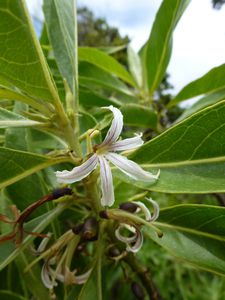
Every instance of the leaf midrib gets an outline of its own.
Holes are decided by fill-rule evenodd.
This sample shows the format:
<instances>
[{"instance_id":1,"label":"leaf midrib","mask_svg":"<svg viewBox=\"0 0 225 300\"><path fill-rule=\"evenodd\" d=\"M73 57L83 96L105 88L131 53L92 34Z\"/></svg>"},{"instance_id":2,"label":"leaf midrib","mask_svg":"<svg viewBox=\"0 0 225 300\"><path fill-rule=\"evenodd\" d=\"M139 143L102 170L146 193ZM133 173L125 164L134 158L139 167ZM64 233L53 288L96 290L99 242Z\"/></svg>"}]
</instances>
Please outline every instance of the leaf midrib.
<instances>
[{"instance_id":1,"label":"leaf midrib","mask_svg":"<svg viewBox=\"0 0 225 300\"><path fill-rule=\"evenodd\" d=\"M170 162L158 163L140 163L141 166L145 168L172 168L181 166L196 165L206 164L215 163L225 162L225 156L218 156L220 157L215 157L199 159L195 160L187 160Z\"/></svg>"},{"instance_id":2,"label":"leaf midrib","mask_svg":"<svg viewBox=\"0 0 225 300\"><path fill-rule=\"evenodd\" d=\"M184 232L195 235L200 236L201 236L224 242L225 242L225 237L224 237L217 235L201 231L191 228L184 227L172 224L165 223L161 222L154 222L154 225L164 228L168 228L173 230L175 231Z\"/></svg>"}]
</instances>

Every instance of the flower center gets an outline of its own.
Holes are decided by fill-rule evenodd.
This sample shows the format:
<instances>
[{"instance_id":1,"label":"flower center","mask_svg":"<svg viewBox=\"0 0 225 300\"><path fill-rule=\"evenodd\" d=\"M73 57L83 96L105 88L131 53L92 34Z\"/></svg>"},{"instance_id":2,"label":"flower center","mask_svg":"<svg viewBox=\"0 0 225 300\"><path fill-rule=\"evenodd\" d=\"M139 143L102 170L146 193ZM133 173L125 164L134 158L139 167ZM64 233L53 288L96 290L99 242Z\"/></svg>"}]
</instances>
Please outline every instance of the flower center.
<instances>
[{"instance_id":1,"label":"flower center","mask_svg":"<svg viewBox=\"0 0 225 300\"><path fill-rule=\"evenodd\" d=\"M102 155L108 153L108 147L107 146L103 146L105 147L96 148L95 153L98 155Z\"/></svg>"}]
</instances>

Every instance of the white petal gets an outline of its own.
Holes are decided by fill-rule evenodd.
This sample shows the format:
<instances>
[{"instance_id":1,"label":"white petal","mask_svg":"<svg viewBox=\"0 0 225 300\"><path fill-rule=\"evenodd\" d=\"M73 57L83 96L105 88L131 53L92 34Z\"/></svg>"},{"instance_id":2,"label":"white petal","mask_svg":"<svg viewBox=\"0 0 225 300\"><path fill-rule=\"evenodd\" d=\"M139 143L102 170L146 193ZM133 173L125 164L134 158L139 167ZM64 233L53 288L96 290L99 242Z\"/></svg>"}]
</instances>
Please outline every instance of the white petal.
<instances>
[{"instance_id":1,"label":"white petal","mask_svg":"<svg viewBox=\"0 0 225 300\"><path fill-rule=\"evenodd\" d=\"M139 165L132 161L127 159L127 158L122 156L115 153L107 153L109 154L105 155L107 159L111 161L111 162L123 172L129 176L135 179L135 180L139 180L144 181L153 182L158 179L159 176L159 172L155 175L142 169Z\"/></svg>"},{"instance_id":2,"label":"white petal","mask_svg":"<svg viewBox=\"0 0 225 300\"><path fill-rule=\"evenodd\" d=\"M121 151L134 149L140 147L144 142L141 138L142 135L138 135L132 138L129 138L119 141L116 142L109 147L109 151Z\"/></svg>"},{"instance_id":3,"label":"white petal","mask_svg":"<svg viewBox=\"0 0 225 300\"><path fill-rule=\"evenodd\" d=\"M148 221L150 221L152 217L151 218L151 213L149 209L147 208L145 204L139 201L137 201L133 202L133 203L137 204L145 215L145 219Z\"/></svg>"},{"instance_id":4,"label":"white petal","mask_svg":"<svg viewBox=\"0 0 225 300\"><path fill-rule=\"evenodd\" d=\"M136 230L135 227L125 224L121 223L123 224L120 224L118 228L115 231L115 235L117 239L123 242L128 244L129 243L135 242L137 238ZM122 229L126 229L130 231L133 235L129 237L125 236L121 234L121 230L124 230Z\"/></svg>"},{"instance_id":5,"label":"white petal","mask_svg":"<svg viewBox=\"0 0 225 300\"><path fill-rule=\"evenodd\" d=\"M152 215L150 220L148 221L152 222L156 220L158 218L160 209L158 203L151 198L147 198L147 196L145 199L152 204L154 211L153 210L153 215Z\"/></svg>"},{"instance_id":6,"label":"white petal","mask_svg":"<svg viewBox=\"0 0 225 300\"><path fill-rule=\"evenodd\" d=\"M142 246L143 242L143 237L141 231L137 228L133 226L121 223L115 232L115 237L116 235L117 239L125 243L126 243L126 249L127 251L135 253L139 251ZM129 231L133 233L134 234L130 237L127 237L121 234L121 230L124 229L124 228L129 230Z\"/></svg>"},{"instance_id":7,"label":"white petal","mask_svg":"<svg viewBox=\"0 0 225 300\"><path fill-rule=\"evenodd\" d=\"M105 158L103 157L105 156L98 156L100 167L101 186L102 193L101 204L103 206L112 206L114 202L114 195L113 182L111 170L109 164Z\"/></svg>"},{"instance_id":8,"label":"white petal","mask_svg":"<svg viewBox=\"0 0 225 300\"><path fill-rule=\"evenodd\" d=\"M136 253L141 249L143 242L143 236L140 230L136 228L137 237L135 243L133 244L128 244L126 248L127 251L131 252Z\"/></svg>"},{"instance_id":9,"label":"white petal","mask_svg":"<svg viewBox=\"0 0 225 300\"><path fill-rule=\"evenodd\" d=\"M71 183L76 182L81 180L90 174L96 167L98 162L98 158L96 154L94 154L86 161L81 165L72 169L71 171L63 170L65 171L59 171L55 172L57 179L58 182L61 183Z\"/></svg>"},{"instance_id":10,"label":"white petal","mask_svg":"<svg viewBox=\"0 0 225 300\"><path fill-rule=\"evenodd\" d=\"M43 238L36 251L38 255L39 254L42 253L46 248L47 245L50 240L50 239L52 235L52 233L48 232L47 235L47 237Z\"/></svg>"},{"instance_id":11,"label":"white petal","mask_svg":"<svg viewBox=\"0 0 225 300\"><path fill-rule=\"evenodd\" d=\"M109 145L115 142L119 137L121 133L123 126L123 116L119 109L116 108L112 106L108 106L110 107L103 107L110 110L111 110L114 116L112 123L101 146Z\"/></svg>"},{"instance_id":12,"label":"white petal","mask_svg":"<svg viewBox=\"0 0 225 300\"><path fill-rule=\"evenodd\" d=\"M89 269L88 271L81 275L75 276L76 284L84 284L86 282L90 275L92 271L92 269Z\"/></svg>"},{"instance_id":13,"label":"white petal","mask_svg":"<svg viewBox=\"0 0 225 300\"><path fill-rule=\"evenodd\" d=\"M51 289L55 286L57 286L57 282L51 278L50 269L48 261L46 261L43 266L41 272L41 277L42 281L44 284L46 288Z\"/></svg>"}]
</instances>

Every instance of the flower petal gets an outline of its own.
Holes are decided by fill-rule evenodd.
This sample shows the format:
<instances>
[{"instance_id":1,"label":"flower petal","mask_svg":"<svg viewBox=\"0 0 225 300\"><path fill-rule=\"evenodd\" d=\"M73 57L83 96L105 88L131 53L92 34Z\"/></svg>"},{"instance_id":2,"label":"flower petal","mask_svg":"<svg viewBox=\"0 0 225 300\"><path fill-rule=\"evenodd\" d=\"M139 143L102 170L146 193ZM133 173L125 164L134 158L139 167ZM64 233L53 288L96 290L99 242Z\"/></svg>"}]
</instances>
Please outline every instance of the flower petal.
<instances>
[{"instance_id":1,"label":"flower petal","mask_svg":"<svg viewBox=\"0 0 225 300\"><path fill-rule=\"evenodd\" d=\"M101 186L102 193L101 204L103 206L112 206L114 202L114 195L113 182L111 170L109 164L105 158L103 157L105 156L98 156L100 167Z\"/></svg>"},{"instance_id":2,"label":"flower petal","mask_svg":"<svg viewBox=\"0 0 225 300\"><path fill-rule=\"evenodd\" d=\"M112 106L107 107L103 107L110 110L111 110L114 116L112 123L109 129L103 142L100 146L110 145L111 144L115 142L119 137L121 133L123 126L123 116L119 109L116 108L111 105Z\"/></svg>"},{"instance_id":3,"label":"flower petal","mask_svg":"<svg viewBox=\"0 0 225 300\"><path fill-rule=\"evenodd\" d=\"M148 221L152 222L156 220L158 218L160 209L158 203L151 198L147 198L147 196L145 199L152 204L154 211L153 210L153 215L152 215L150 220Z\"/></svg>"},{"instance_id":4,"label":"flower petal","mask_svg":"<svg viewBox=\"0 0 225 300\"><path fill-rule=\"evenodd\" d=\"M86 161L81 165L72 169L71 171L63 170L65 171L59 171L55 172L57 179L58 182L61 183L71 183L76 182L81 180L90 174L96 167L98 162L98 158L96 154L94 154Z\"/></svg>"},{"instance_id":5,"label":"flower petal","mask_svg":"<svg viewBox=\"0 0 225 300\"><path fill-rule=\"evenodd\" d=\"M139 180L144 181L153 182L158 179L159 175L159 172L155 175L142 169L139 165L132 161L127 159L127 158L115 153L107 153L109 154L105 155L108 160L110 161L123 172L129 176L135 179L135 180Z\"/></svg>"},{"instance_id":6,"label":"flower petal","mask_svg":"<svg viewBox=\"0 0 225 300\"><path fill-rule=\"evenodd\" d=\"M126 249L128 252L132 252L135 253L139 251L142 246L143 242L143 236L140 230L135 226L130 225L123 223L122 222L116 230L115 233L116 238L122 242L124 242L126 245ZM133 234L131 237L127 237L121 234L121 230L124 230L122 229L126 229L128 230Z\"/></svg>"},{"instance_id":7,"label":"flower petal","mask_svg":"<svg viewBox=\"0 0 225 300\"><path fill-rule=\"evenodd\" d=\"M57 282L53 279L51 277L49 263L50 262L46 261L43 266L41 272L41 277L42 281L46 288L51 289L55 287L53 286L57 286Z\"/></svg>"},{"instance_id":8,"label":"flower petal","mask_svg":"<svg viewBox=\"0 0 225 300\"><path fill-rule=\"evenodd\" d=\"M138 228L136 228L136 232L137 236L136 240L134 244L127 244L126 250L130 252L136 253L141 249L143 242L143 236L141 232Z\"/></svg>"},{"instance_id":9,"label":"flower petal","mask_svg":"<svg viewBox=\"0 0 225 300\"><path fill-rule=\"evenodd\" d=\"M92 269L89 269L89 270L82 274L77 276L75 276L76 284L80 284L80 285L85 283L89 277L92 271Z\"/></svg>"},{"instance_id":10,"label":"flower petal","mask_svg":"<svg viewBox=\"0 0 225 300\"><path fill-rule=\"evenodd\" d=\"M122 242L127 243L127 244L130 243L135 242L137 238L136 230L135 227L132 226L127 224L121 223L117 229L115 230L115 234L116 238ZM121 231L125 229L128 230L134 235L128 237L121 234Z\"/></svg>"},{"instance_id":11,"label":"flower petal","mask_svg":"<svg viewBox=\"0 0 225 300\"><path fill-rule=\"evenodd\" d=\"M151 213L149 209L147 208L145 204L139 201L135 201L134 203L139 206L140 210L141 209L145 216L146 221L150 221L152 217L151 218Z\"/></svg>"},{"instance_id":12,"label":"flower petal","mask_svg":"<svg viewBox=\"0 0 225 300\"><path fill-rule=\"evenodd\" d=\"M116 142L109 147L109 151L121 151L134 149L140 147L144 142L141 138L142 134L141 134L131 138L129 138L119 141Z\"/></svg>"}]
</instances>

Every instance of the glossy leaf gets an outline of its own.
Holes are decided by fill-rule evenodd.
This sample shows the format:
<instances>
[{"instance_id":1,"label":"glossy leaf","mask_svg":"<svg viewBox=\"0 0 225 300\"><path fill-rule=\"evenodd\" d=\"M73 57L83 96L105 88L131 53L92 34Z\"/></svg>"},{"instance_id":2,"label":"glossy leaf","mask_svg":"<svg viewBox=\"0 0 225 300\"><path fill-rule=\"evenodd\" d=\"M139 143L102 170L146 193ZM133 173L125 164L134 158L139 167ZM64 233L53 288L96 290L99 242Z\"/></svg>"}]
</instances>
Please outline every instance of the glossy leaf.
<instances>
[{"instance_id":1,"label":"glossy leaf","mask_svg":"<svg viewBox=\"0 0 225 300\"><path fill-rule=\"evenodd\" d=\"M200 99L190 107L186 109L176 122L180 121L191 115L196 112L208 106L216 103L220 101L225 99L225 89L222 90L205 96Z\"/></svg>"},{"instance_id":2,"label":"glossy leaf","mask_svg":"<svg viewBox=\"0 0 225 300\"><path fill-rule=\"evenodd\" d=\"M225 218L225 207L216 207L204 205L179 205L161 210L160 215L155 224L163 233L163 237L159 238L153 231L147 230L144 232L156 242L178 258L186 261L199 268L225 276L225 256L224 252L225 240L225 228L224 224Z\"/></svg>"},{"instance_id":3,"label":"glossy leaf","mask_svg":"<svg viewBox=\"0 0 225 300\"><path fill-rule=\"evenodd\" d=\"M173 32L179 20L190 1L188 0L164 0L157 14L152 28L151 33L144 52L145 58L145 74L148 87L150 94L153 95L154 91L157 89L165 74L165 72L171 56L172 38Z\"/></svg>"},{"instance_id":4,"label":"glossy leaf","mask_svg":"<svg viewBox=\"0 0 225 300\"><path fill-rule=\"evenodd\" d=\"M152 110L143 106L136 104L128 104L126 105L122 105L121 107L121 111L124 117L124 123L125 125L141 127L146 128L156 128L157 124L157 114Z\"/></svg>"},{"instance_id":5,"label":"glossy leaf","mask_svg":"<svg viewBox=\"0 0 225 300\"><path fill-rule=\"evenodd\" d=\"M224 134L225 122L225 100L219 103L203 110L169 129L162 134L148 142L136 151L130 158L141 164L142 167L155 172L160 169L161 171L159 179L154 185L145 184L131 181L139 186L143 186L156 191L174 193L200 193L225 192L225 138ZM126 178L117 171L115 175L128 182L132 182Z\"/></svg>"},{"instance_id":6,"label":"glossy leaf","mask_svg":"<svg viewBox=\"0 0 225 300\"><path fill-rule=\"evenodd\" d=\"M214 68L204 75L196 80L193 81L183 88L174 99L170 102L168 106L171 106L176 104L180 102L194 97L199 95L212 93L219 92L223 89L225 88L225 80L224 76L225 68L225 64L222 65L215 68Z\"/></svg>"},{"instance_id":7,"label":"glossy leaf","mask_svg":"<svg viewBox=\"0 0 225 300\"><path fill-rule=\"evenodd\" d=\"M1 167L0 174L0 188L5 187L15 182L36 172L51 165L53 165L65 161L65 159L52 159L47 157L23 151L19 151L0 147L0 163Z\"/></svg>"},{"instance_id":8,"label":"glossy leaf","mask_svg":"<svg viewBox=\"0 0 225 300\"><path fill-rule=\"evenodd\" d=\"M133 79L123 66L112 57L101 51L95 48L85 47L80 47L78 50L79 60L88 62L106 71L115 75L126 82L132 85L133 86L135 86L135 83Z\"/></svg>"},{"instance_id":9,"label":"glossy leaf","mask_svg":"<svg viewBox=\"0 0 225 300\"><path fill-rule=\"evenodd\" d=\"M0 6L0 83L3 85L8 87L15 86L24 92L31 96L51 102L56 92L50 75L48 69L45 59L31 23L25 4L25 0L2 0Z\"/></svg>"},{"instance_id":10,"label":"glossy leaf","mask_svg":"<svg viewBox=\"0 0 225 300\"><path fill-rule=\"evenodd\" d=\"M62 77L66 79L70 87L71 91L75 92L75 81L78 81L77 74L77 54L76 25L76 7L75 0L59 1L61 0L48 0L44 2L43 8L45 15L45 19L50 41L53 48L55 58L59 68Z\"/></svg>"}]
</instances>

